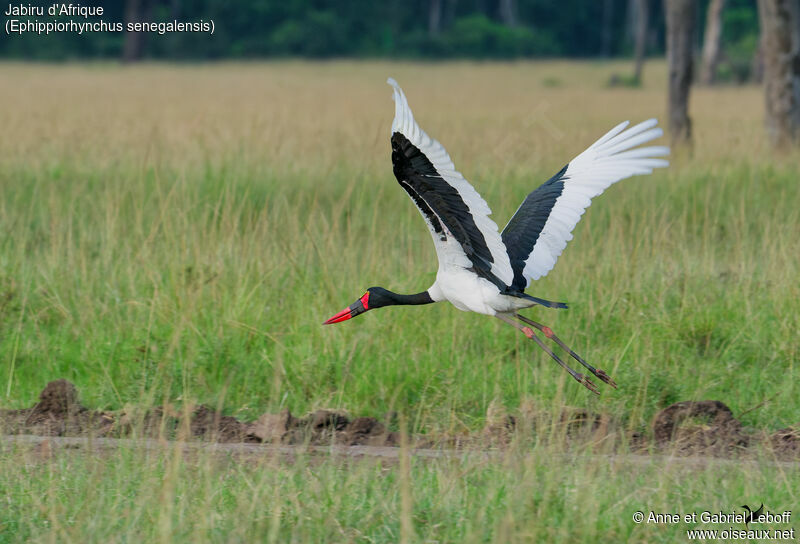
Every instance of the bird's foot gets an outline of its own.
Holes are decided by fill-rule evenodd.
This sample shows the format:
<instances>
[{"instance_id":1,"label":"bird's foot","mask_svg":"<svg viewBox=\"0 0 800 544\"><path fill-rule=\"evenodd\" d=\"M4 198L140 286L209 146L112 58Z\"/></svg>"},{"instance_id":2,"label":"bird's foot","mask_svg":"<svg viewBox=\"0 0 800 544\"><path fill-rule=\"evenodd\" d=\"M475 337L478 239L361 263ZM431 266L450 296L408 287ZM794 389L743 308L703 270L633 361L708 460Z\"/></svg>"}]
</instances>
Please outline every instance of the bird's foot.
<instances>
[{"instance_id":1,"label":"bird's foot","mask_svg":"<svg viewBox=\"0 0 800 544\"><path fill-rule=\"evenodd\" d=\"M599 396L600 393L596 386L586 375L580 373L576 373L572 375L577 381L583 385L592 392Z\"/></svg>"},{"instance_id":2,"label":"bird's foot","mask_svg":"<svg viewBox=\"0 0 800 544\"><path fill-rule=\"evenodd\" d=\"M616 389L617 389L617 385L613 379L604 371L600 369L594 369L594 375L600 380Z\"/></svg>"}]
</instances>

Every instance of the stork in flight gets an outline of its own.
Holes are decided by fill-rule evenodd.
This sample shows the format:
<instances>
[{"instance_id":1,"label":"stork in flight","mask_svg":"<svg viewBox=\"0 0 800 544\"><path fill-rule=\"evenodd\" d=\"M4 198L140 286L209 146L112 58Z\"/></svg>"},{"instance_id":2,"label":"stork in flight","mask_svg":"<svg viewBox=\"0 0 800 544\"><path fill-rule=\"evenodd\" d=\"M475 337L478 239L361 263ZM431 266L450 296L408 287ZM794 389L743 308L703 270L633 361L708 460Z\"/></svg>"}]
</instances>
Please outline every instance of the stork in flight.
<instances>
[{"instance_id":1,"label":"stork in flight","mask_svg":"<svg viewBox=\"0 0 800 544\"><path fill-rule=\"evenodd\" d=\"M542 185L527 196L501 233L490 216L491 210L474 188L456 169L444 147L425 133L415 121L405 95L394 79L387 80L394 90L395 116L392 125L391 145L394 176L420 211L431 233L439 262L436 280L428 290L410 295L398 294L380 287L371 287L355 302L323 323L339 323L376 308L394 305L422 305L446 300L458 309L494 316L518 329L537 344L575 379L597 395L599 391L589 377L572 369L533 331L532 326L561 347L598 379L616 388L615 382L603 371L589 364L555 335L551 329L517 313L523 309L538 305L550 308L567 308L566 304L530 296L524 292L531 282L547 275L572 237L571 233L593 198L617 181L635 175L652 173L653 168L668 166L668 161L656 157L669 155L669 148L661 146L637 147L663 135L654 118L627 129L627 121L616 126Z\"/></svg>"}]
</instances>

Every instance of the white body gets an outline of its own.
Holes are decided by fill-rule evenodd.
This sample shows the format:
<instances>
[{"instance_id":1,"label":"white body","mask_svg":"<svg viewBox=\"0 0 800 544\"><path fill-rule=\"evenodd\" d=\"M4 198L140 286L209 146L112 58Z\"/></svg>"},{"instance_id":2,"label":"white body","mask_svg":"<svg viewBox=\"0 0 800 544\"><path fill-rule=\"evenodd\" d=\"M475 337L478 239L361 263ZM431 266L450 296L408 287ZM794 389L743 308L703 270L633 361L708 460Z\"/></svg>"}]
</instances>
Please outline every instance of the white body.
<instances>
[{"instance_id":1,"label":"white body","mask_svg":"<svg viewBox=\"0 0 800 544\"><path fill-rule=\"evenodd\" d=\"M459 267L440 267L437 274L437 279L428 291L432 299L437 302L446 300L458 309L493 316L499 313L513 312L536 304L529 300L501 294L497 286L467 269Z\"/></svg>"}]
</instances>

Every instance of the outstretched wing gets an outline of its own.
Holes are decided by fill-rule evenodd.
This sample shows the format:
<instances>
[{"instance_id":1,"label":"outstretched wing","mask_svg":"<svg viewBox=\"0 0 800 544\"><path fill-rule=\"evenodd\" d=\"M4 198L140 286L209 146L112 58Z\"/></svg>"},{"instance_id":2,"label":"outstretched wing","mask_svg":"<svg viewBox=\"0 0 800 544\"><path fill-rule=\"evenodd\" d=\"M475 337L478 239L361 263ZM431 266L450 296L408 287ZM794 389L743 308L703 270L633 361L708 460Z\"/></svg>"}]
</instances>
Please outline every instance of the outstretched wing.
<instances>
[{"instance_id":1,"label":"outstretched wing","mask_svg":"<svg viewBox=\"0 0 800 544\"><path fill-rule=\"evenodd\" d=\"M483 199L464 177L458 172L444 147L437 141L429 137L416 123L403 91L393 79L389 78L388 83L394 88L395 116L392 126L392 157L394 174L400 184L407 192L427 222L432 235L441 267L457 266L473 270L479 275L493 282L502 290L511 284L514 275L506 249L496 224L489 217L491 210Z\"/></svg>"},{"instance_id":2,"label":"outstretched wing","mask_svg":"<svg viewBox=\"0 0 800 544\"><path fill-rule=\"evenodd\" d=\"M502 232L502 239L507 248L514 274L513 289L524 290L531 282L548 274L572 237L572 231L591 202L592 198L599 195L613 183L633 175L652 173L653 168L668 166L667 160L655 158L669 154L669 147L655 146L632 149L661 136L663 132L657 125L657 119L650 119L626 130L627 121L617 126L569 163L553 177L528 195Z\"/></svg>"}]
</instances>

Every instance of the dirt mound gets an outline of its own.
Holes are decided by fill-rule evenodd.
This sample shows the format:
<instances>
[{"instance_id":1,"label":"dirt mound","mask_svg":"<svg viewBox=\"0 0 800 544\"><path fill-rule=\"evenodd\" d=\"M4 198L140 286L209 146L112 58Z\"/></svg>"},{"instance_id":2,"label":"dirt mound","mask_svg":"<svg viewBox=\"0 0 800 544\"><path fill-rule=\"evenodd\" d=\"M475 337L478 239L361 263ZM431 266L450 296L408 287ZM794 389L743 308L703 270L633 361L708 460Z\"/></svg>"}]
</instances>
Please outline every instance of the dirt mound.
<instances>
[{"instance_id":1,"label":"dirt mound","mask_svg":"<svg viewBox=\"0 0 800 544\"><path fill-rule=\"evenodd\" d=\"M79 404L77 388L67 380L61 379L47 384L39 397L39 402L30 409L16 410L0 410L0 429L6 434L34 434L48 436L76 435L93 433L99 435L106 434L112 427L115 419L114 415L108 412L91 411Z\"/></svg>"},{"instance_id":2,"label":"dirt mound","mask_svg":"<svg viewBox=\"0 0 800 544\"><path fill-rule=\"evenodd\" d=\"M364 445L385 446L394 445L398 442L395 433L387 432L384 426L373 418L357 418L351 421L344 413L326 410L319 410L301 418L294 417L287 409L277 414L265 413L254 423L244 423L233 417L224 415L205 405L198 405L187 416L162 407L157 407L138 417L124 414L119 418L119 422L110 433L115 436L128 436L137 431L144 436L175 438L188 435L210 441L225 443L267 443L291 445L307 444L314 445Z\"/></svg>"},{"instance_id":3,"label":"dirt mound","mask_svg":"<svg viewBox=\"0 0 800 544\"><path fill-rule=\"evenodd\" d=\"M78 392L76 387L70 382L63 379L61 379L48 383L45 388L39 395L40 402L33 409L41 413L60 414L68 414L84 410L82 406L78 403Z\"/></svg>"},{"instance_id":4,"label":"dirt mound","mask_svg":"<svg viewBox=\"0 0 800 544\"><path fill-rule=\"evenodd\" d=\"M326 444L384 446L393 446L399 443L397 433L388 431L385 426L375 418L361 417L351 420L344 413L326 410L318 410L303 418L295 418L287 409L278 414L264 414L255 423L248 425L248 436L254 437L263 442L289 444L311 444L315 445Z\"/></svg>"},{"instance_id":5,"label":"dirt mound","mask_svg":"<svg viewBox=\"0 0 800 544\"><path fill-rule=\"evenodd\" d=\"M800 458L800 422L794 426L779 430L769 436L766 440L777 458L787 460Z\"/></svg>"},{"instance_id":6,"label":"dirt mound","mask_svg":"<svg viewBox=\"0 0 800 544\"><path fill-rule=\"evenodd\" d=\"M131 436L174 439L188 436L216 442L232 443L236 442L326 445L330 444L349 445L393 446L399 443L396 433L388 431L384 425L374 418L360 417L352 420L344 413L321 409L301 418L293 417L287 409L278 414L264 414L255 423L245 423L205 405L198 405L186 414L167 406L159 406L141 413L134 410L117 414L110 412L91 411L79 403L77 387L65 379L49 382L40 395L39 402L29 409L17 410L0 410L0 434L30 434L44 436L78 436L85 435L117 437Z\"/></svg>"},{"instance_id":7,"label":"dirt mound","mask_svg":"<svg viewBox=\"0 0 800 544\"><path fill-rule=\"evenodd\" d=\"M187 437L201 438L209 441L226 443L235 442L257 442L257 440L248 438L247 425L230 416L225 416L207 405L199 405L187 412L178 411L169 406L157 406L143 413L133 409L119 415L108 435L118 437L135 436L152 438L183 439Z\"/></svg>"},{"instance_id":8,"label":"dirt mound","mask_svg":"<svg viewBox=\"0 0 800 544\"><path fill-rule=\"evenodd\" d=\"M225 443L265 443L286 445L397 446L400 442L399 434L377 419L368 417L351 418L347 413L330 410L318 410L303 417L296 417L287 410L263 414L256 422L246 423L203 404L181 411L165 405L142 411L132 408L120 413L93 411L79 404L77 387L63 379L48 383L32 408L21 410L0 410L0 434L30 434L44 436L80 436L185 439L192 438ZM453 436L414 437L408 441L415 447L504 448L516 437L534 436L566 447L589 445L613 451L624 445L638 452L667 451L671 454L690 455L740 456L756 445L762 445L780 459L800 459L800 424L773 433L746 431L727 406L720 401L685 401L671 405L657 414L652 423L652 440L647 438L648 433L630 433L606 415L570 408L554 413L523 405L515 416L507 414L501 406L489 406L484 431Z\"/></svg>"},{"instance_id":9,"label":"dirt mound","mask_svg":"<svg viewBox=\"0 0 800 544\"><path fill-rule=\"evenodd\" d=\"M657 414L653 423L653 435L657 446L662 449L667 448L681 454L712 454L716 455L731 454L748 446L751 438L743 432L740 422L734 418L731 410L721 401L684 401L671 405Z\"/></svg>"}]
</instances>

